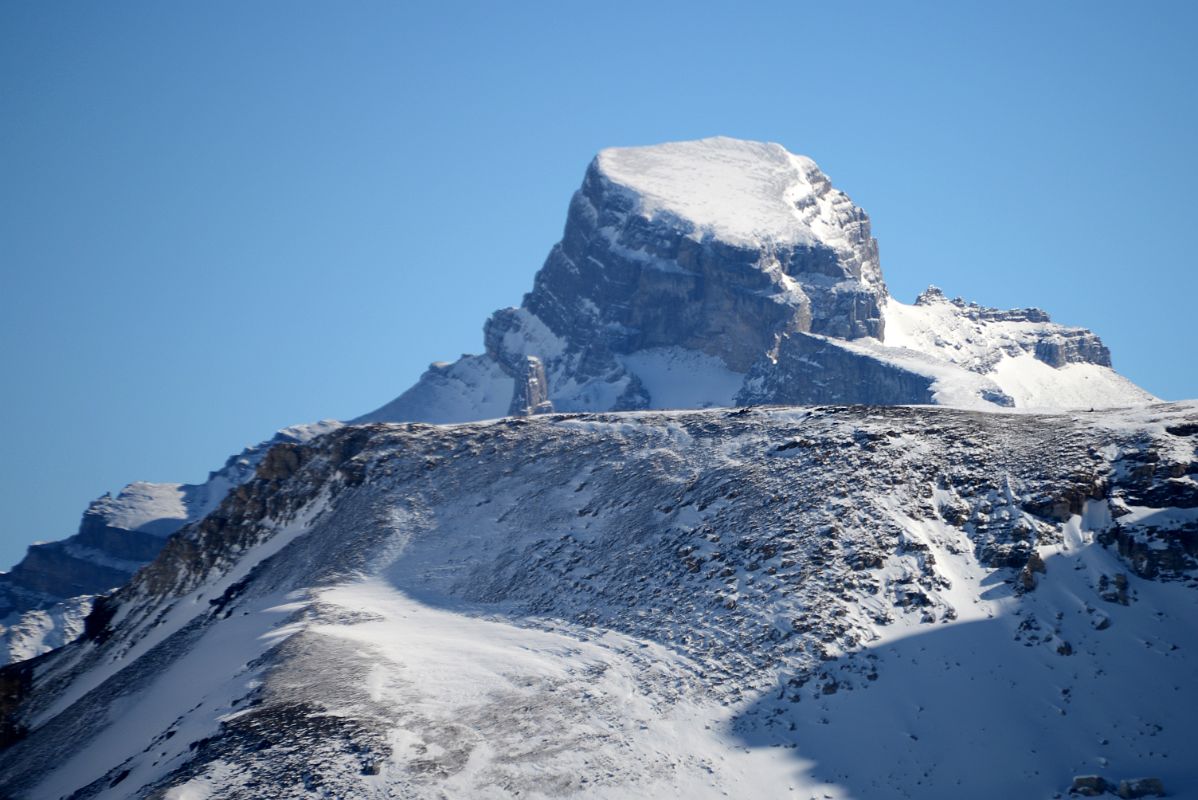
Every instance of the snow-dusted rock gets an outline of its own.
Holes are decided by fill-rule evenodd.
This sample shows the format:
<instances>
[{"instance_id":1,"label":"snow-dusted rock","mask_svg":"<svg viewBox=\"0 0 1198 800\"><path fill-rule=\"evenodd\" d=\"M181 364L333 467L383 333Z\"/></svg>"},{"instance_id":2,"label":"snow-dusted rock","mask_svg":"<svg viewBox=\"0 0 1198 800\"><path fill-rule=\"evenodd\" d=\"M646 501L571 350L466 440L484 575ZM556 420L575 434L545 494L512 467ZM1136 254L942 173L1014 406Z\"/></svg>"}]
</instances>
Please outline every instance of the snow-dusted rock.
<instances>
[{"instance_id":1,"label":"snow-dusted rock","mask_svg":"<svg viewBox=\"0 0 1198 800\"><path fill-rule=\"evenodd\" d=\"M545 367L548 400L559 410L580 411L699 407L737 403L834 402L877 404L931 403L991 409L1008 407L1085 408L1138 404L1155 399L1113 371L1107 348L1090 331L1056 325L1039 309L1000 311L949 299L933 288L909 306L888 297L867 215L838 190L809 158L790 154L780 146L719 137L697 141L604 150L594 159L571 202L562 239L554 246L520 307L498 310L484 325L485 354L433 367L401 398L357 420L451 422L491 418L525 406L517 399L526 357L536 357Z\"/></svg>"},{"instance_id":2,"label":"snow-dusted rock","mask_svg":"<svg viewBox=\"0 0 1198 800\"><path fill-rule=\"evenodd\" d=\"M735 399L738 405L823 403L883 405L932 403L934 378L886 358L884 352L863 352L842 345L839 340L798 332L782 335L771 359L761 360L751 369Z\"/></svg>"},{"instance_id":3,"label":"snow-dusted rock","mask_svg":"<svg viewBox=\"0 0 1198 800\"><path fill-rule=\"evenodd\" d=\"M924 407L834 407L547 415L460 426L378 425L342 428L307 445L281 443L212 514L175 534L155 561L88 616L84 637L50 654L0 670L0 795L27 798L188 798L587 796L919 798L1047 797L1068 791L1073 775L1094 775L1106 785L1192 794L1198 633L1192 623L1198 572L1198 510L1169 483L1198 475L1198 404L1076 414L999 414ZM1142 549L1169 554L1148 571L1109 537L1134 528Z\"/></svg>"},{"instance_id":4,"label":"snow-dusted rock","mask_svg":"<svg viewBox=\"0 0 1198 800\"><path fill-rule=\"evenodd\" d=\"M509 414L513 416L525 416L538 413L547 413L553 410L552 402L548 398L547 380L543 364L537 356L525 356L515 376L516 383Z\"/></svg>"},{"instance_id":5,"label":"snow-dusted rock","mask_svg":"<svg viewBox=\"0 0 1198 800\"><path fill-rule=\"evenodd\" d=\"M106 494L91 503L83 516L78 533L66 539L31 545L24 559L8 572L0 573L0 664L33 656L60 645L79 634L82 617L89 611L92 596L110 591L124 584L137 569L155 558L168 536L189 522L201 519L218 506L231 489L251 478L258 463L271 447L281 442L304 442L338 427L340 423L329 421L285 428L270 439L231 457L202 484L134 482L114 496Z\"/></svg>"},{"instance_id":6,"label":"snow-dusted rock","mask_svg":"<svg viewBox=\"0 0 1198 800\"><path fill-rule=\"evenodd\" d=\"M83 632L85 620L92 610L94 598L88 594L69 598L50 607L28 610L15 616L15 621L5 627L0 638L0 664L26 660L67 644L75 639Z\"/></svg>"}]
</instances>

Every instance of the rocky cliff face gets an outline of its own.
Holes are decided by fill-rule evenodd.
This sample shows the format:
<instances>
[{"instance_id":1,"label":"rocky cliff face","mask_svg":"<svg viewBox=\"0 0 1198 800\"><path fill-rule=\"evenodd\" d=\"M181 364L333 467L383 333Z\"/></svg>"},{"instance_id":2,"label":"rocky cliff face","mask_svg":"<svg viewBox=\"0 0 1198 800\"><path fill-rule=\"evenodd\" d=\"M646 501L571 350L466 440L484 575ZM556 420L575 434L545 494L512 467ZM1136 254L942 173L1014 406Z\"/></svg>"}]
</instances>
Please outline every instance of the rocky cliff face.
<instances>
[{"instance_id":1,"label":"rocky cliff face","mask_svg":"<svg viewBox=\"0 0 1198 800\"><path fill-rule=\"evenodd\" d=\"M8 572L0 573L0 664L30 658L73 639L80 632L94 596L109 592L127 582L134 572L154 559L169 536L187 523L201 519L218 506L231 489L249 480L268 449L281 442L304 442L339 425L327 422L282 429L271 439L230 457L221 469L211 473L202 485L136 482L125 487L116 497L106 494L89 505L76 534L66 539L31 545L24 559Z\"/></svg>"},{"instance_id":2,"label":"rocky cliff face","mask_svg":"<svg viewBox=\"0 0 1198 800\"><path fill-rule=\"evenodd\" d=\"M1111 785L1148 776L1176 794L1194 785L1187 754L1196 735L1194 670L1198 639L1191 622L1198 572L1198 406L1180 403L1119 412L1037 415L906 407L826 407L606 415L558 413L464 426L350 425L304 445L280 443L210 516L179 531L150 567L92 612L82 640L0 673L0 795L19 797L381 797L626 795L895 797L1051 796L1090 774Z\"/></svg>"},{"instance_id":3,"label":"rocky cliff face","mask_svg":"<svg viewBox=\"0 0 1198 800\"><path fill-rule=\"evenodd\" d=\"M605 151L592 163L569 208L564 238L551 252L524 306L557 334L580 332L578 344L616 355L656 347L680 346L718 357L731 369L744 372L773 346L777 333L798 330L845 338L882 337L880 302L885 293L868 219L810 160L792 155L776 145L714 140L705 142ZM721 193L705 207L690 202L706 192ZM721 186L707 186L716 175L724 179Z\"/></svg>"},{"instance_id":4,"label":"rocky cliff face","mask_svg":"<svg viewBox=\"0 0 1198 800\"><path fill-rule=\"evenodd\" d=\"M434 367L408 393L359 420L453 422L491 417L504 406L523 412L524 363L531 356L544 364L547 400L558 410L618 410L780 402L937 403L969 407L1105 407L1149 402L1154 398L1112 371L1109 351L1091 331L1057 325L1040 309L997 310L946 298L933 287L909 307L888 297L867 215L832 184L813 162L775 145L718 138L650 147L606 149L593 161L571 202L562 240L554 246L520 307L498 310L485 324L485 354Z\"/></svg>"},{"instance_id":5,"label":"rocky cliff face","mask_svg":"<svg viewBox=\"0 0 1198 800\"><path fill-rule=\"evenodd\" d=\"M782 336L771 359L763 359L752 367L734 401L739 405L821 403L883 405L908 404L928 404L934 402L933 378L894 364L883 357L856 352L838 345L834 340L795 332Z\"/></svg>"}]
</instances>

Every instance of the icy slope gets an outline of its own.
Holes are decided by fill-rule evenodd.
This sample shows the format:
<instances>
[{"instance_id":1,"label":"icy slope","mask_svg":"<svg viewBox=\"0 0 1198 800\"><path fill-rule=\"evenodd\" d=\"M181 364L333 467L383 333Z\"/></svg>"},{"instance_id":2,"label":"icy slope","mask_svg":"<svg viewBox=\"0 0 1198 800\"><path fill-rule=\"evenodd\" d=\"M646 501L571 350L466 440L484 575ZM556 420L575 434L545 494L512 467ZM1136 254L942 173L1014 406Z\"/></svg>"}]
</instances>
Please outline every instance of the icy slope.
<instances>
[{"instance_id":1,"label":"icy slope","mask_svg":"<svg viewBox=\"0 0 1198 800\"><path fill-rule=\"evenodd\" d=\"M869 219L809 158L789 153L779 145L719 138L600 151L570 203L561 241L553 247L520 307L497 310L484 326L485 354L432 365L415 387L356 421L460 422L526 413L528 386L544 387L544 399L561 411L698 408L716 405L775 403L939 404L973 408L1091 408L1138 405L1155 399L1112 370L1109 351L1091 331L1054 324L1040 309L997 310L948 299L933 289L908 306L888 296Z\"/></svg>"},{"instance_id":2,"label":"icy slope","mask_svg":"<svg viewBox=\"0 0 1198 800\"><path fill-rule=\"evenodd\" d=\"M1069 415L995 414L928 408L811 408L549 416L453 427L413 425L346 427L305 445L279 444L214 514L176 534L155 562L92 614L84 639L0 673L5 692L0 708L0 793L17 797L306 797L718 796L891 798L1050 797L1087 772L1112 781L1150 775L1181 797L1198 790L1190 749L1195 736L1198 575L1198 404Z\"/></svg>"},{"instance_id":3,"label":"icy slope","mask_svg":"<svg viewBox=\"0 0 1198 800\"><path fill-rule=\"evenodd\" d=\"M934 286L920 296L914 305L905 305L889 297L884 309L888 358L899 360L911 357L904 350L919 354L910 366L916 371L921 357L930 365L921 369L936 379L932 388L937 402L948 405L983 407L987 391L1007 397L1000 403L1019 408L1106 408L1151 403L1157 399L1111 369L1109 351L1093 333L1052 323L1046 313L1036 308L1001 311L947 298Z\"/></svg>"},{"instance_id":4,"label":"icy slope","mask_svg":"<svg viewBox=\"0 0 1198 800\"><path fill-rule=\"evenodd\" d=\"M114 496L107 494L92 502L84 514L78 533L68 539L33 544L24 559L8 572L0 573L0 664L27 659L68 642L81 632L84 618L91 609L92 596L110 591L124 584L135 571L158 555L166 537L189 522L201 519L218 506L230 490L250 479L266 451L280 442L304 442L338 427L340 423L328 421L284 428L271 438L229 458L221 469L211 473L203 484L134 482Z\"/></svg>"}]
</instances>

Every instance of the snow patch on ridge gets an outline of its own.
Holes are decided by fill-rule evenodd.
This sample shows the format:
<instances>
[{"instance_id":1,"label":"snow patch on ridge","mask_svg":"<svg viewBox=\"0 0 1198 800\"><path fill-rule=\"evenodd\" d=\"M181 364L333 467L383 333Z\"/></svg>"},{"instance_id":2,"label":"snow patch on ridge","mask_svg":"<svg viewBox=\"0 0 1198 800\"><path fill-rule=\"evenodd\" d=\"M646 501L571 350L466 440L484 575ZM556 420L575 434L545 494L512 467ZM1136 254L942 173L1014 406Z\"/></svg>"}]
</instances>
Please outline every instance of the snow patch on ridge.
<instances>
[{"instance_id":1,"label":"snow patch on ridge","mask_svg":"<svg viewBox=\"0 0 1198 800\"><path fill-rule=\"evenodd\" d=\"M414 386L395 400L371 413L353 420L357 424L381 421L406 421L445 424L499 418L508 414L515 383L502 369L496 361L488 356L464 356L454 363L436 362Z\"/></svg>"},{"instance_id":2,"label":"snow patch on ridge","mask_svg":"<svg viewBox=\"0 0 1198 800\"><path fill-rule=\"evenodd\" d=\"M163 527L162 522L179 521L175 527L181 526L189 517L183 483L153 483L138 481L128 485L115 497L103 497L94 504L93 509L104 516L110 526L130 530L142 530L144 525L147 532L156 533Z\"/></svg>"},{"instance_id":3,"label":"snow patch on ridge","mask_svg":"<svg viewBox=\"0 0 1198 800\"><path fill-rule=\"evenodd\" d=\"M1108 408L1141 405L1159 400L1107 366L1087 363L1070 363L1056 368L1034 357L1034 343L1060 330L1062 326L1046 321L1015 319L977 319L969 316L953 303L942 301L906 305L888 296L883 311L886 323L884 344L868 340L846 343L911 371L934 378L933 391L937 404L963 408L994 409L1007 405L1022 409Z\"/></svg>"},{"instance_id":4,"label":"snow patch on ridge","mask_svg":"<svg viewBox=\"0 0 1198 800\"><path fill-rule=\"evenodd\" d=\"M500 796L493 787L501 775L507 786L547 787L565 779L564 791L583 791L589 797L627 797L631 782L641 795L716 797L734 786L738 794L768 796L790 780L795 765L782 750L733 751L720 721L731 713L689 697L665 702L679 687L692 683L697 666L661 644L606 630L576 631L570 626L547 630L515 625L501 618L472 615L463 609L445 610L420 603L379 579L324 590L318 602L370 620L356 624L314 625L312 633L345 640L371 655L370 691L377 702L418 711L421 728L398 727L389 734L395 748L372 782L381 789L402 780L404 766L425 754L425 727L470 725L481 731L496 730L471 756L464 769L448 777L437 790L451 796ZM607 786L577 782L591 763L617 763L624 774ZM504 753L518 742L523 756L515 763ZM639 766L623 760L629 751L641 754Z\"/></svg>"},{"instance_id":5,"label":"snow patch on ridge","mask_svg":"<svg viewBox=\"0 0 1198 800\"><path fill-rule=\"evenodd\" d=\"M277 526L273 533L242 553L233 567L217 579L167 603L160 613L149 619L131 617L127 625L140 631L134 642L119 658L99 665L80 675L55 703L34 721L37 726L45 723L128 665L180 630L199 615L208 612L211 600L219 597L231 586L247 576L254 567L282 550L297 538L307 532L311 523L325 508L328 502L328 492L326 488L289 523ZM125 603L109 624L118 626L130 615L133 604Z\"/></svg>"},{"instance_id":6,"label":"snow patch on ridge","mask_svg":"<svg viewBox=\"0 0 1198 800\"><path fill-rule=\"evenodd\" d=\"M1156 398L1109 368L1093 364L1067 364L1056 369L1028 354L1014 357L1006 356L995 365L992 375L1003 391L1013 399L1017 408L1064 409L1115 408L1155 402Z\"/></svg>"},{"instance_id":7,"label":"snow patch on ridge","mask_svg":"<svg viewBox=\"0 0 1198 800\"><path fill-rule=\"evenodd\" d=\"M840 244L848 249L834 206L843 196L837 191L826 192L827 179L812 159L790 153L780 145L715 137L706 139L643 147L611 148L601 151L596 159L600 172L613 182L630 190L639 198L640 212L650 219L673 216L694 226L696 236L709 235L728 242L757 246L766 241L781 244Z\"/></svg>"},{"instance_id":8,"label":"snow patch on ridge","mask_svg":"<svg viewBox=\"0 0 1198 800\"><path fill-rule=\"evenodd\" d=\"M679 347L662 347L643 350L621 357L622 364L640 379L650 396L650 407L656 409L671 409L734 406L734 398L743 383L744 375L731 370L717 357Z\"/></svg>"}]
</instances>

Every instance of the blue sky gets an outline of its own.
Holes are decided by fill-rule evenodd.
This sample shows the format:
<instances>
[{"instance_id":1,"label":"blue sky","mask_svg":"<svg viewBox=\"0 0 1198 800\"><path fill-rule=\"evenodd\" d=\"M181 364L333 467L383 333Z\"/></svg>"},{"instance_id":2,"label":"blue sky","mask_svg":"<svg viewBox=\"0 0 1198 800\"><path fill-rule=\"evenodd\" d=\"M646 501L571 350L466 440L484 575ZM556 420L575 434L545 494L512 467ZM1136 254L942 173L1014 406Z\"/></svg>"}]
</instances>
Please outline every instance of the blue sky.
<instances>
[{"instance_id":1,"label":"blue sky","mask_svg":"<svg viewBox=\"0 0 1198 800\"><path fill-rule=\"evenodd\" d=\"M568 199L597 149L723 134L777 142L812 157L872 216L890 290L907 302L929 283L992 306L1042 305L1059 321L1094 328L1111 347L1118 370L1168 400L1198 397L1195 257L1198 14L1193 3L762 3L739 9L725 3L263 3L8 3L0 7L0 342L5 380L0 406L7 428L0 479L0 562L13 563L31 540L67 537L90 498L135 479L198 481L231 453L288 423L361 414L400 393L432 361L481 350L481 323L497 307L517 304L562 227Z\"/></svg>"}]
</instances>

